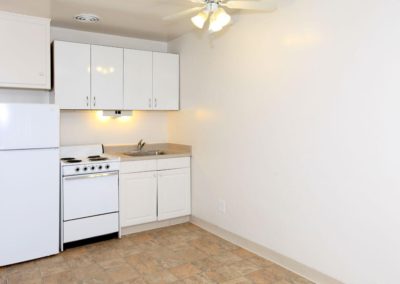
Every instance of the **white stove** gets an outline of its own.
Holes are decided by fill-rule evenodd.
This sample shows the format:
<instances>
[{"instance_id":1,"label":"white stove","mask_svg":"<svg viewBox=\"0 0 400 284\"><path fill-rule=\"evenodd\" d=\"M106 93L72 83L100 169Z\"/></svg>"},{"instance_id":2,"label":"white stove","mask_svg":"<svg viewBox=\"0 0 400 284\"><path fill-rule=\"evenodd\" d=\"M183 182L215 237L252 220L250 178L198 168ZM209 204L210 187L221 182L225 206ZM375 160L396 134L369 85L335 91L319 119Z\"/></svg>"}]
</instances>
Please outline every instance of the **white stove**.
<instances>
[{"instance_id":1,"label":"white stove","mask_svg":"<svg viewBox=\"0 0 400 284\"><path fill-rule=\"evenodd\" d=\"M103 146L100 144L93 145L71 146L60 147L60 154L61 158L60 160L62 169L61 174L65 176L84 174L91 173L99 173L103 172L119 170L119 166L120 158L114 156L103 154Z\"/></svg>"},{"instance_id":2,"label":"white stove","mask_svg":"<svg viewBox=\"0 0 400 284\"><path fill-rule=\"evenodd\" d=\"M61 250L63 250L65 244L73 243L79 241L110 234L117 233L120 237L119 214L119 171L120 161L119 157L112 156L103 154L103 149L102 145L85 145L83 146L61 147L61 195L62 199L61 216Z\"/></svg>"},{"instance_id":3,"label":"white stove","mask_svg":"<svg viewBox=\"0 0 400 284\"><path fill-rule=\"evenodd\" d=\"M93 155L86 157L67 157L61 158L62 175L64 176L77 175L91 173L100 173L110 171L119 171L119 165L120 159L117 157L106 155Z\"/></svg>"}]
</instances>

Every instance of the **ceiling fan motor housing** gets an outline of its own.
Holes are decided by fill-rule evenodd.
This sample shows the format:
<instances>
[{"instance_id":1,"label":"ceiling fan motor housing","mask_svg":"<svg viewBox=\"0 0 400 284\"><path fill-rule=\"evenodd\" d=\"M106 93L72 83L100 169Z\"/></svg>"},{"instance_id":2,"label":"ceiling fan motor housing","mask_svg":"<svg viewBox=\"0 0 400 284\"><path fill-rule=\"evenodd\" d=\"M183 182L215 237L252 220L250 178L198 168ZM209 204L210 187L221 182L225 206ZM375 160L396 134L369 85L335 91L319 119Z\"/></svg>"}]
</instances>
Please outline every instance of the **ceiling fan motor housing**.
<instances>
[{"instance_id":1,"label":"ceiling fan motor housing","mask_svg":"<svg viewBox=\"0 0 400 284\"><path fill-rule=\"evenodd\" d=\"M206 10L209 12L215 12L219 7L220 1L212 0L208 0L206 3Z\"/></svg>"}]
</instances>

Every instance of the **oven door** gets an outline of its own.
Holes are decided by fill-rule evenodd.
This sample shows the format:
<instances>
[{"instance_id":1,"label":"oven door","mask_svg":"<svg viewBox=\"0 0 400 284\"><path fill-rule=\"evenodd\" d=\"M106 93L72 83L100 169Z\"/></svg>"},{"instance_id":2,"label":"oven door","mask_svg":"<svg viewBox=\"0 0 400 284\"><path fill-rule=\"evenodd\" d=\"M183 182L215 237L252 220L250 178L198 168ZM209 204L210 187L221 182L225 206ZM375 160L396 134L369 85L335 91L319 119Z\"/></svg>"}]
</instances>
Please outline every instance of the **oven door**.
<instances>
[{"instance_id":1,"label":"oven door","mask_svg":"<svg viewBox=\"0 0 400 284\"><path fill-rule=\"evenodd\" d=\"M116 212L118 212L119 205L118 178L118 172L109 172L107 173L92 174L66 177L63 178L63 186L62 190L63 198L63 220L66 221L93 216Z\"/></svg>"}]
</instances>

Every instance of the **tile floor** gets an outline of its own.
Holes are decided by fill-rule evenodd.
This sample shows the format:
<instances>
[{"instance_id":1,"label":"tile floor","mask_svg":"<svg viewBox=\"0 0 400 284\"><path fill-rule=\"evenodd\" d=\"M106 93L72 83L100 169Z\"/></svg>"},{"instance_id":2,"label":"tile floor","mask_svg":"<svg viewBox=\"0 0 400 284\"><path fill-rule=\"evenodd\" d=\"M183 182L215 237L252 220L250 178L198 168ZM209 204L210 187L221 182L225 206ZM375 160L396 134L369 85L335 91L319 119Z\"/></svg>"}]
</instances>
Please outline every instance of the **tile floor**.
<instances>
[{"instance_id":1,"label":"tile floor","mask_svg":"<svg viewBox=\"0 0 400 284\"><path fill-rule=\"evenodd\" d=\"M126 236L121 239L111 240L67 250L59 255L16 265L0 268L0 283L14 284L43 283L185 283L225 283L229 284L262 283L292 284L297 283L312 283L307 280L269 261L259 257L211 234L190 223L165 228Z\"/></svg>"}]
</instances>

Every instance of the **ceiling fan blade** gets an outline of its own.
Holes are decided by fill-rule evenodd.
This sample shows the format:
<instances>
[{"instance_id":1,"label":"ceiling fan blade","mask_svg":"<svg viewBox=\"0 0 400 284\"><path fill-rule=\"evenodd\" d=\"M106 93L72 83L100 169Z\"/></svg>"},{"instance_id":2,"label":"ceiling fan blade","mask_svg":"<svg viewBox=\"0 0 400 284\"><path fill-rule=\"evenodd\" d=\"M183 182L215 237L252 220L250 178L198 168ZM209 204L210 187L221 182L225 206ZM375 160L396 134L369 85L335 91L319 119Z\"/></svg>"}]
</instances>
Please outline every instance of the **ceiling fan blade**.
<instances>
[{"instance_id":1,"label":"ceiling fan blade","mask_svg":"<svg viewBox=\"0 0 400 284\"><path fill-rule=\"evenodd\" d=\"M196 7L182 11L172 15L164 17L163 20L170 21L178 19L195 13L200 11L204 9L205 7L206 6L202 6L200 7Z\"/></svg>"},{"instance_id":2,"label":"ceiling fan blade","mask_svg":"<svg viewBox=\"0 0 400 284\"><path fill-rule=\"evenodd\" d=\"M274 0L264 0L260 1L229 1L225 3L221 3L221 5L230 9L234 9L253 10L268 11L272 11L276 10L277 6L276 1Z\"/></svg>"}]
</instances>

